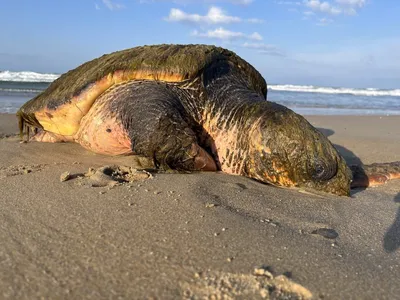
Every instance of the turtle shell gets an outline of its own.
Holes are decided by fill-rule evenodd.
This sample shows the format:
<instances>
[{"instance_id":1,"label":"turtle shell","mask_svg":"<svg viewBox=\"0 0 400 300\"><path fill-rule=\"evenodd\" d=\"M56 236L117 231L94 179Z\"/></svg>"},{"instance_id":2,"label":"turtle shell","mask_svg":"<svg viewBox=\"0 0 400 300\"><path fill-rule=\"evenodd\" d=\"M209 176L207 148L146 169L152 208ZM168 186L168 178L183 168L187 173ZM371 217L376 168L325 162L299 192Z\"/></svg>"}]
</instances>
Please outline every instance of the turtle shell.
<instances>
[{"instance_id":1,"label":"turtle shell","mask_svg":"<svg viewBox=\"0 0 400 300\"><path fill-rule=\"evenodd\" d=\"M241 76L247 77L250 87L266 96L267 89L265 81L258 71L234 53L228 50L214 46L200 45L156 45L154 46L141 46L104 55L65 73L56 80L43 92L23 105L17 113L20 120L20 128L24 122L54 133L70 136L75 134L79 128L80 121L90 108L97 97L113 85L133 80L151 80L177 83L189 81L197 78L212 64L216 62L226 62L240 70Z\"/></svg>"}]
</instances>

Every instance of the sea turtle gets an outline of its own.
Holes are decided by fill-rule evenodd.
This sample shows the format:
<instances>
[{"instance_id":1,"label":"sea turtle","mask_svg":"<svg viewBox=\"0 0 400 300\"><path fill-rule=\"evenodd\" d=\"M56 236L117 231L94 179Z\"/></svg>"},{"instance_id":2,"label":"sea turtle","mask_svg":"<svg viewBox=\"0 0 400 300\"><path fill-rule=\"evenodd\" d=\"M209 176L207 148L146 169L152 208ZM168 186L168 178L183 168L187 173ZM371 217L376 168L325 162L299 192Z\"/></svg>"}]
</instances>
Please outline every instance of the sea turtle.
<instances>
[{"instance_id":1,"label":"sea turtle","mask_svg":"<svg viewBox=\"0 0 400 300\"><path fill-rule=\"evenodd\" d=\"M66 73L52 83L45 91L23 105L17 113L22 139L25 131L29 135L30 127L35 129L34 140L52 142L73 141L94 152L112 155L136 154L152 158L157 167L193 171L197 170L208 171L220 170L226 173L240 175L278 186L311 188L340 195L349 195L351 186L366 186L383 182L400 174L400 163L381 164L370 167L355 167L350 169L343 158L325 136L311 125L306 119L283 106L266 100L267 86L264 79L255 68L231 51L219 47L203 45L155 45L138 47L108 54L88 62ZM368 174L372 170L375 174Z\"/></svg>"}]
</instances>

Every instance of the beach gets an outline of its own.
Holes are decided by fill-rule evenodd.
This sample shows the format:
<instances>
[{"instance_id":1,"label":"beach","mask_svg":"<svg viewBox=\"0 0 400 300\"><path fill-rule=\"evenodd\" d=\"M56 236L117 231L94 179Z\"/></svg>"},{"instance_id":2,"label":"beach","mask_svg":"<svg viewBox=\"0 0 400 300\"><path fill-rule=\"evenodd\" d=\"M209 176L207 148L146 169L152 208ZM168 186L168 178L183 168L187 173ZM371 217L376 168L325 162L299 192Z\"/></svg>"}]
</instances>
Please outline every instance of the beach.
<instances>
[{"instance_id":1,"label":"beach","mask_svg":"<svg viewBox=\"0 0 400 300\"><path fill-rule=\"evenodd\" d=\"M92 187L75 178L62 182L59 177L64 173L83 174L89 169L110 165L133 166L134 157L106 157L89 152L77 144L19 143L15 114L0 114L0 211L0 299L201 299L205 298L226 299L310 298L321 299L400 299L400 180L393 180L381 187L352 191L351 197L313 194L266 185L247 178L218 173L166 174L152 173L152 177L112 187ZM331 140L349 163L400 161L400 116L308 116L308 120Z\"/></svg>"}]
</instances>

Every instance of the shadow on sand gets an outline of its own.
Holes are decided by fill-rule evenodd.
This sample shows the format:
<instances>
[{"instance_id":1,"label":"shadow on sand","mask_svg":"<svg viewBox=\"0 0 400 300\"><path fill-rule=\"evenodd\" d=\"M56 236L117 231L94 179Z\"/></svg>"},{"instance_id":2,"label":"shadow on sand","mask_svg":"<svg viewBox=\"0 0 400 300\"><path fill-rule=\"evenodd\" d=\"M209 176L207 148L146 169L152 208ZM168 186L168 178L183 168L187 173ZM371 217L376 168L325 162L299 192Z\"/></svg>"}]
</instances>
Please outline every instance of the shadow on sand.
<instances>
[{"instance_id":1,"label":"shadow on sand","mask_svg":"<svg viewBox=\"0 0 400 300\"><path fill-rule=\"evenodd\" d=\"M384 237L383 242L383 246L385 251L389 253L395 252L396 250L400 248L400 207L399 207L394 221L390 228L387 231ZM363 164L360 158L356 156L353 152L346 148L340 145L334 144L335 147L345 159L348 165L361 165ZM327 137L331 136L335 133L333 130L324 128L316 128L320 131ZM394 198L394 203L400 203L400 191ZM351 191L353 195L358 192L364 189L356 189Z\"/></svg>"},{"instance_id":2,"label":"shadow on sand","mask_svg":"<svg viewBox=\"0 0 400 300\"><path fill-rule=\"evenodd\" d=\"M334 144L335 147L345 159L348 165L362 165L362 162L360 158L356 156L353 152L346 148L340 145ZM327 137L328 137L332 136L335 132L333 130L324 128L316 128Z\"/></svg>"},{"instance_id":3,"label":"shadow on sand","mask_svg":"<svg viewBox=\"0 0 400 300\"><path fill-rule=\"evenodd\" d=\"M350 150L340 145L334 144L334 146L344 158L348 166L353 165L363 165L361 159L357 156ZM324 128L316 128L327 137L328 137L332 136L335 132L333 130ZM357 189L352 189L351 194L352 195L353 195L361 191L365 190L365 188L355 188Z\"/></svg>"},{"instance_id":4,"label":"shadow on sand","mask_svg":"<svg viewBox=\"0 0 400 300\"><path fill-rule=\"evenodd\" d=\"M386 252L390 253L395 251L400 248L400 207L399 207L397 212L396 217L392 225L387 231L384 237L383 244L383 246ZM394 201L396 203L400 203L400 192L395 196Z\"/></svg>"}]
</instances>

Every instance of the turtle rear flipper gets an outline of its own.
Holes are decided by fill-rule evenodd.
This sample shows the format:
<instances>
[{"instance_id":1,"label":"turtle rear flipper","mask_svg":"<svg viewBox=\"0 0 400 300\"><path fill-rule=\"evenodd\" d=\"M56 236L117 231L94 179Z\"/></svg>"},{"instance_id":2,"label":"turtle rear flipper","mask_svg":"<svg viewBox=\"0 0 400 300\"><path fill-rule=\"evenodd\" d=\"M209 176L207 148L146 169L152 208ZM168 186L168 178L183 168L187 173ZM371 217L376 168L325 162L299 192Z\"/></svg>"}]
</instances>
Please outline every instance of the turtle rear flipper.
<instances>
[{"instance_id":1,"label":"turtle rear flipper","mask_svg":"<svg viewBox=\"0 0 400 300\"><path fill-rule=\"evenodd\" d=\"M196 135L187 122L192 122L185 110L177 93L168 84L151 81L131 81L117 85L107 91L98 98L86 116L82 119L80 128L75 138L81 145L90 150L98 153L115 155L132 153L145 156L153 159L156 166L163 168L192 171L193 170L217 170L214 161L208 153L198 144Z\"/></svg>"},{"instance_id":2,"label":"turtle rear flipper","mask_svg":"<svg viewBox=\"0 0 400 300\"><path fill-rule=\"evenodd\" d=\"M374 164L359 166L361 165L355 165L349 166L353 174L353 179L351 184L351 188L368 187L372 187L381 185L386 183L392 179L400 179L400 161L395 162L387 163L374 163Z\"/></svg>"},{"instance_id":3,"label":"turtle rear flipper","mask_svg":"<svg viewBox=\"0 0 400 300\"><path fill-rule=\"evenodd\" d=\"M195 170L216 171L217 168L213 159L198 143L195 131L196 125L181 103L186 100L181 98L185 96L177 92L177 88L164 83L149 81L143 82L132 82L119 87L120 90L114 92L117 98L115 101L110 101L111 105L111 110L118 112L117 118L119 118L129 135L132 145L132 152L149 157L153 157L155 164L163 168L167 168L190 171Z\"/></svg>"}]
</instances>

